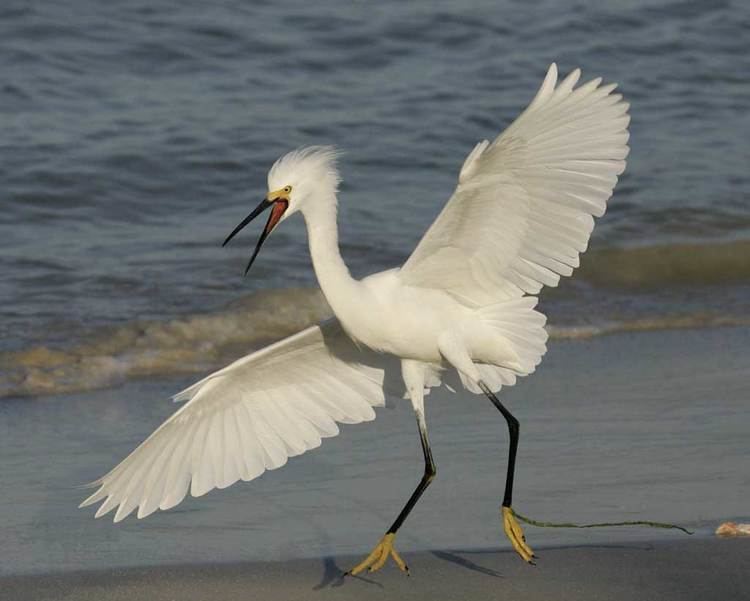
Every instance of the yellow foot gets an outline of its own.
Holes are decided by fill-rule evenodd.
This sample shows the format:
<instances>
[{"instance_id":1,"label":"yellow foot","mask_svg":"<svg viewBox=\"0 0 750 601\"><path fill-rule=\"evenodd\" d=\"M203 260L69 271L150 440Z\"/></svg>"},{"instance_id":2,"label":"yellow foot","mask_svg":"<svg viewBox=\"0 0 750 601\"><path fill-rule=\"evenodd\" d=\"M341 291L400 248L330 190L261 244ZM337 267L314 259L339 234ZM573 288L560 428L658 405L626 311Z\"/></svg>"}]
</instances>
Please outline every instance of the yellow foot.
<instances>
[{"instance_id":1,"label":"yellow foot","mask_svg":"<svg viewBox=\"0 0 750 601\"><path fill-rule=\"evenodd\" d=\"M534 563L532 560L536 557L531 549L526 543L524 534L522 528L518 523L511 507L506 506L502 506L503 525L505 533L510 540L517 553L527 562L533 565Z\"/></svg>"},{"instance_id":2,"label":"yellow foot","mask_svg":"<svg viewBox=\"0 0 750 601\"><path fill-rule=\"evenodd\" d=\"M401 570L409 574L409 570L406 564L396 550L393 545L395 537L395 533L387 533L379 542L368 556L360 563L349 571L347 574L356 575L368 568L370 572L376 571L383 567L390 555Z\"/></svg>"}]
</instances>

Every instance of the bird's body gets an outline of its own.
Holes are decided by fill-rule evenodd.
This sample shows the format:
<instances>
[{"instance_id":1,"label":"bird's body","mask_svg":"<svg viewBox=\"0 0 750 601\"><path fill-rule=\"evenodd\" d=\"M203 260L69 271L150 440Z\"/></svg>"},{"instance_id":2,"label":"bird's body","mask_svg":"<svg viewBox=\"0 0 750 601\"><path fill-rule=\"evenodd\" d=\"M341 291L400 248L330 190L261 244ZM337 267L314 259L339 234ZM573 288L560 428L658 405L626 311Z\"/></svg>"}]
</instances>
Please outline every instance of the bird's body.
<instances>
[{"instance_id":1,"label":"bird's body","mask_svg":"<svg viewBox=\"0 0 750 601\"><path fill-rule=\"evenodd\" d=\"M260 475L338 433L336 422L353 423L374 419L372 407L382 405L387 395L409 397L416 412L425 458L425 475L402 512L370 556L352 571L380 568L390 555L405 569L393 546L395 533L435 474L427 434L423 395L442 383L487 395L508 421L511 443L503 509L504 527L516 550L529 562L532 556L510 507L519 424L493 393L534 371L546 350L545 317L535 310L539 289L571 274L587 245L596 216L602 215L627 156L628 105L597 79L574 89L580 73L577 69L559 84L554 63L534 100L522 115L492 142L480 142L465 160L454 194L404 265L357 280L352 278L340 254L336 219L338 176L333 149L316 146L294 151L278 160L269 173L267 198L231 233L227 241L265 208L272 212L247 269L272 229L297 210L305 219L314 271L335 318L244 357L181 392L175 399L188 402L118 466L94 484L100 487L82 505L103 501L96 517L116 508L115 522L138 508L138 518L178 504L190 490L194 496Z\"/></svg>"},{"instance_id":2,"label":"bird's body","mask_svg":"<svg viewBox=\"0 0 750 601\"><path fill-rule=\"evenodd\" d=\"M398 276L398 269L374 274L362 280L356 298L357 305L342 309L337 315L345 331L356 341L374 350L392 354L401 358L432 362L440 361L436 333L440 325L447 322L453 310L462 308L438 291L418 291L402 284ZM420 301L425 303L420 312Z\"/></svg>"},{"instance_id":3,"label":"bird's body","mask_svg":"<svg viewBox=\"0 0 750 601\"><path fill-rule=\"evenodd\" d=\"M485 332L476 310L467 307L443 291L416 288L404 283L399 276L399 269L393 269L368 276L360 281L355 294L342 301L340 309L334 311L343 328L352 339L373 350L391 354L403 359L409 359L437 365L442 362L439 346L440 336L452 332L464 332L469 344ZM327 298L331 298L331 293L324 292Z\"/></svg>"}]
</instances>

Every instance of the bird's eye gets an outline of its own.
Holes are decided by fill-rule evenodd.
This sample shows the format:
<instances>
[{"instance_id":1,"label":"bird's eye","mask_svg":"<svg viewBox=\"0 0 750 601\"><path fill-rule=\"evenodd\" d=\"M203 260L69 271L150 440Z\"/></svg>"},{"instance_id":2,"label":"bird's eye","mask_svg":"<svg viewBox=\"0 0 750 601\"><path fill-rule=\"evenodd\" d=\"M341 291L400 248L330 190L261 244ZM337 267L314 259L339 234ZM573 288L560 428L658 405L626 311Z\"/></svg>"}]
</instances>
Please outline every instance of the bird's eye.
<instances>
[{"instance_id":1,"label":"bird's eye","mask_svg":"<svg viewBox=\"0 0 750 601\"><path fill-rule=\"evenodd\" d=\"M290 186L285 186L283 189L284 192L288 194L289 193L292 191L292 187Z\"/></svg>"}]
</instances>

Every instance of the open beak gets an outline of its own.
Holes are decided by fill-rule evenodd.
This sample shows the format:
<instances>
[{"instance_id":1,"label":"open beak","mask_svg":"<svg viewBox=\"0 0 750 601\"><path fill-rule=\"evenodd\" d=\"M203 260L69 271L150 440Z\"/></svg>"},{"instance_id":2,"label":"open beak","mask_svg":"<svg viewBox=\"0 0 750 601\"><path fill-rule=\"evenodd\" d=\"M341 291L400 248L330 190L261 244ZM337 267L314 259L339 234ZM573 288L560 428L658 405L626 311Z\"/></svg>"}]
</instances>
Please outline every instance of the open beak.
<instances>
[{"instance_id":1,"label":"open beak","mask_svg":"<svg viewBox=\"0 0 750 601\"><path fill-rule=\"evenodd\" d=\"M279 222L289 205L288 198L279 197L273 200L265 199L231 232L222 245L224 246L238 233L255 218L271 206L272 209L269 218L245 270L245 275L247 274L267 237Z\"/></svg>"}]
</instances>

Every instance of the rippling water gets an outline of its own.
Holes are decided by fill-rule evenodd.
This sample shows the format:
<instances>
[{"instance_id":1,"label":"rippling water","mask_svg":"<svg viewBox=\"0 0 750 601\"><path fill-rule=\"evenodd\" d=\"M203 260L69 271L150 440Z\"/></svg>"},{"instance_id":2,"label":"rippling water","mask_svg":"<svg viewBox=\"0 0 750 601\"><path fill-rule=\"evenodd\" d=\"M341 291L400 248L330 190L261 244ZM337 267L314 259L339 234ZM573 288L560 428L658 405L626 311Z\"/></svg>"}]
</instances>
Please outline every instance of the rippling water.
<instances>
[{"instance_id":1,"label":"rippling water","mask_svg":"<svg viewBox=\"0 0 750 601\"><path fill-rule=\"evenodd\" d=\"M563 72L581 65L585 78L599 75L616 82L632 105L631 156L606 216L601 219L579 276L542 298L556 336L591 335L616 329L743 323L750 308L750 98L750 4L712 1L579 3L572 8L554 1L411 4L286 3L132 1L118 4L73 0L63 3L4 2L0 12L0 274L0 395L41 393L104 385L132 376L203 369L324 315L327 308L316 293L301 219L287 223L274 236L248 279L241 276L252 239L223 250L219 243L265 192L265 172L278 155L300 145L332 142L344 150L340 218L342 252L357 276L401 263L450 194L462 160L477 140L494 135L512 120L533 95L549 63L556 60ZM272 288L278 309L272 316L257 310L255 292Z\"/></svg>"}]
</instances>

